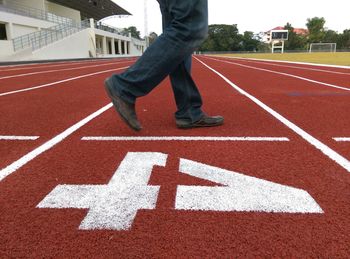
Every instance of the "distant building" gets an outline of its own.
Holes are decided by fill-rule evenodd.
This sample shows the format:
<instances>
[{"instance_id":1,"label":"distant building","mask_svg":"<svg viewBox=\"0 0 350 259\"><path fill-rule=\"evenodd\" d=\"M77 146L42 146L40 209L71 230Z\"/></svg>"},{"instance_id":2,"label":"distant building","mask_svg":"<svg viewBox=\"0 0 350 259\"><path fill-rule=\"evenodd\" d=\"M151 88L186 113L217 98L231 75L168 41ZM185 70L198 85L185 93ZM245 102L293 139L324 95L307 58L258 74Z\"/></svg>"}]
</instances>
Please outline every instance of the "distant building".
<instances>
[{"instance_id":1,"label":"distant building","mask_svg":"<svg viewBox=\"0 0 350 259\"><path fill-rule=\"evenodd\" d=\"M97 21L110 16L121 15L130 15L130 13L120 7L112 1L108 0L19 0L0 0L0 61L34 60L47 59L64 59L98 57L123 56L139 56L146 50L146 41L140 40L133 38L129 34L125 35L121 29L111 27L103 24Z\"/></svg>"},{"instance_id":2,"label":"distant building","mask_svg":"<svg viewBox=\"0 0 350 259\"><path fill-rule=\"evenodd\" d=\"M262 35L262 41L265 43L271 43L271 31L280 30L284 30L284 27L280 26L278 26L266 32L263 32ZM306 36L308 34L308 30L307 29L299 28L294 28L294 30L293 31L298 35Z\"/></svg>"}]
</instances>

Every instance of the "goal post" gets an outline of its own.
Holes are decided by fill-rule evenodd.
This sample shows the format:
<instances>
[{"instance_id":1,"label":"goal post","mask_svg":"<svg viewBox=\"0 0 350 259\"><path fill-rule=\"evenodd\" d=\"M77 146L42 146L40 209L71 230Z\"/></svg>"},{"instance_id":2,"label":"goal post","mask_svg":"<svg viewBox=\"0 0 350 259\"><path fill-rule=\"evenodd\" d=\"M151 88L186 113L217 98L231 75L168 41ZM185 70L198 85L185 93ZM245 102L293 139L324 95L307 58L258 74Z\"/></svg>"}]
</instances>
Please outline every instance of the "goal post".
<instances>
[{"instance_id":1,"label":"goal post","mask_svg":"<svg viewBox=\"0 0 350 259\"><path fill-rule=\"evenodd\" d=\"M336 52L337 43L311 43L310 45L309 52Z\"/></svg>"}]
</instances>

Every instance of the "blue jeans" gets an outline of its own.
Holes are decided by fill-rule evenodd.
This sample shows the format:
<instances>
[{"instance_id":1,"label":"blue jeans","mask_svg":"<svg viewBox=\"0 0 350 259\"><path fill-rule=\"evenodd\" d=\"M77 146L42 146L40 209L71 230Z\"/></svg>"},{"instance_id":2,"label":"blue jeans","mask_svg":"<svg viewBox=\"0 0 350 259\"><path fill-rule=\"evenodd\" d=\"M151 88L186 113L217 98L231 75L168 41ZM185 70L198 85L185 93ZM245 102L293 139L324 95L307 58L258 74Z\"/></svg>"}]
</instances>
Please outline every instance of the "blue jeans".
<instances>
[{"instance_id":1,"label":"blue jeans","mask_svg":"<svg viewBox=\"0 0 350 259\"><path fill-rule=\"evenodd\" d=\"M176 119L186 120L192 122L198 121L203 115L201 108L202 104L202 99L194 81L191 76L191 56L193 51L197 49L207 36L208 28L208 7L207 0L156 0L159 2L163 20L163 33L157 39L145 52L137 61L134 65L121 74L116 74L112 76L113 85L123 100L130 103L135 103L136 98L146 95L160 83L169 75L177 106Z\"/></svg>"}]
</instances>

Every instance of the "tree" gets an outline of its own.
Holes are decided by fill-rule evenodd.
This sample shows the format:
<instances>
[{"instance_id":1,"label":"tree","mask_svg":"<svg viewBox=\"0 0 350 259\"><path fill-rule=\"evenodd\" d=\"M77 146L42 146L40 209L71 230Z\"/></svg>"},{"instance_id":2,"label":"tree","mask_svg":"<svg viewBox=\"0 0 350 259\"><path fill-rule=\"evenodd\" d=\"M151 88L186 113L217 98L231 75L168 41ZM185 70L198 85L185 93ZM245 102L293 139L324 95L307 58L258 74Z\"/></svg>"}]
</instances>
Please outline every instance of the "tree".
<instances>
[{"instance_id":1,"label":"tree","mask_svg":"<svg viewBox=\"0 0 350 259\"><path fill-rule=\"evenodd\" d=\"M242 47L244 51L256 51L258 48L260 44L260 42L257 38L256 40L254 33L250 31L245 31L242 38Z\"/></svg>"},{"instance_id":2,"label":"tree","mask_svg":"<svg viewBox=\"0 0 350 259\"><path fill-rule=\"evenodd\" d=\"M141 39L140 33L135 26L130 26L132 27L125 28L123 29L123 33L128 34L130 33L132 37L137 39Z\"/></svg>"},{"instance_id":3,"label":"tree","mask_svg":"<svg viewBox=\"0 0 350 259\"><path fill-rule=\"evenodd\" d=\"M325 30L324 26L326 22L324 18L322 17L316 17L312 18L308 18L307 20L307 24L306 25L309 31L309 42L312 43L319 43L323 41L325 36Z\"/></svg>"},{"instance_id":4,"label":"tree","mask_svg":"<svg viewBox=\"0 0 350 259\"><path fill-rule=\"evenodd\" d=\"M343 33L339 35L339 38L337 44L337 48L339 49L350 50L350 29L347 29L343 31Z\"/></svg>"},{"instance_id":5,"label":"tree","mask_svg":"<svg viewBox=\"0 0 350 259\"><path fill-rule=\"evenodd\" d=\"M303 36L299 35L295 33L294 28L290 23L287 23L284 27L285 30L288 30L289 34L288 36L288 40L285 43L285 49L288 50L299 50L306 49L306 38Z\"/></svg>"},{"instance_id":6,"label":"tree","mask_svg":"<svg viewBox=\"0 0 350 259\"><path fill-rule=\"evenodd\" d=\"M200 48L200 51L236 51L242 49L242 35L240 35L238 30L237 25L214 24L215 25L209 25L208 32L208 37L205 41Z\"/></svg>"},{"instance_id":7,"label":"tree","mask_svg":"<svg viewBox=\"0 0 350 259\"><path fill-rule=\"evenodd\" d=\"M150 45L154 43L154 41L158 38L158 34L154 32L151 32L148 37L149 39L149 43Z\"/></svg>"}]
</instances>

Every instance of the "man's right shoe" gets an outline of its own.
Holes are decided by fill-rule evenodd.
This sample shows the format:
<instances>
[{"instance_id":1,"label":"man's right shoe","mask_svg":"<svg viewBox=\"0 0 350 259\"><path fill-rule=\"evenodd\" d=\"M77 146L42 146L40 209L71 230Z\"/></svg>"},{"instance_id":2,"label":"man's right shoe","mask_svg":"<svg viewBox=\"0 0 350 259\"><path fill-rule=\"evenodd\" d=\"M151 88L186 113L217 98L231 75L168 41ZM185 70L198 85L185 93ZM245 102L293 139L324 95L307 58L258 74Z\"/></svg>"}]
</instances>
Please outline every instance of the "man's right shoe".
<instances>
[{"instance_id":1,"label":"man's right shoe","mask_svg":"<svg viewBox=\"0 0 350 259\"><path fill-rule=\"evenodd\" d=\"M108 95L112 101L113 104L115 109L125 123L131 128L136 131L139 131L143 128L137 118L135 110L135 104L131 104L126 102L120 98L114 89L113 89L111 81L110 83L111 78L107 78L104 83L106 91Z\"/></svg>"},{"instance_id":2,"label":"man's right shoe","mask_svg":"<svg viewBox=\"0 0 350 259\"><path fill-rule=\"evenodd\" d=\"M219 126L223 125L224 121L224 118L221 116L209 116L205 114L197 121L193 123L185 120L176 120L176 124L178 128L183 129L187 129L203 127L212 127Z\"/></svg>"}]
</instances>

